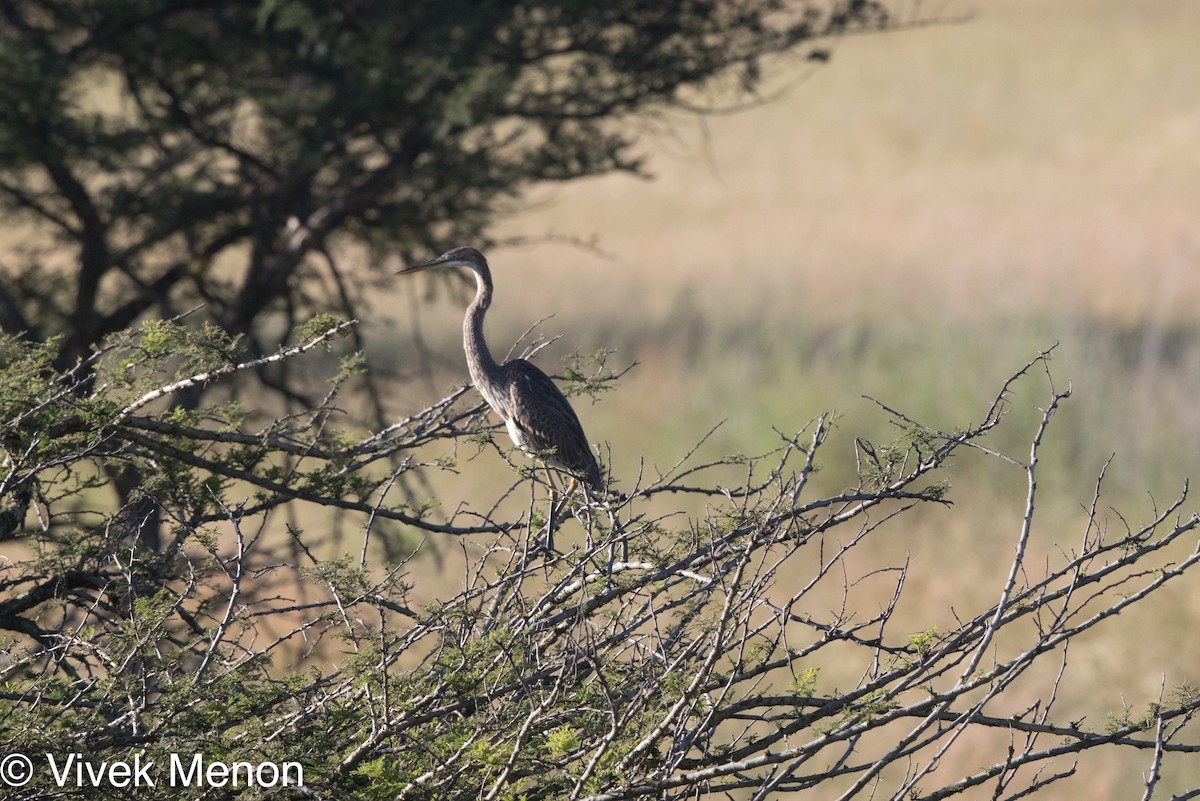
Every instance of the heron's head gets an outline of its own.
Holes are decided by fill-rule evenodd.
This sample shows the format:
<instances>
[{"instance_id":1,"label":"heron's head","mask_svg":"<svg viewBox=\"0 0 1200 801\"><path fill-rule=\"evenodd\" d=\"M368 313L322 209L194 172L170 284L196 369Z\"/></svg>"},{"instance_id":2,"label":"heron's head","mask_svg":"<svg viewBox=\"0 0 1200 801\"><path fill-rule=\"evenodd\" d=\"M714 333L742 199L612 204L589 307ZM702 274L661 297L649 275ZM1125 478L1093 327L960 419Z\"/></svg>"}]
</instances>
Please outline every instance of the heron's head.
<instances>
[{"instance_id":1,"label":"heron's head","mask_svg":"<svg viewBox=\"0 0 1200 801\"><path fill-rule=\"evenodd\" d=\"M398 271L398 275L414 273L433 268L450 267L469 267L477 272L486 265L486 261L482 253L473 247L457 247L433 259L415 264Z\"/></svg>"}]
</instances>

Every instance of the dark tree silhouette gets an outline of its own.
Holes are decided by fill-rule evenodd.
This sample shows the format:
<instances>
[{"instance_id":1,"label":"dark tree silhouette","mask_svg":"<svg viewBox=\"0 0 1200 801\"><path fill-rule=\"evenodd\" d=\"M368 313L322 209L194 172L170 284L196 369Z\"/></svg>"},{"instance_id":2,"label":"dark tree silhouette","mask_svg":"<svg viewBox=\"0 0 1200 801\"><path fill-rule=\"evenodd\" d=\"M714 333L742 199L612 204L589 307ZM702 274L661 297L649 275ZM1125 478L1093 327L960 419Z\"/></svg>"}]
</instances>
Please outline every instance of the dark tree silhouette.
<instances>
[{"instance_id":1,"label":"dark tree silhouette","mask_svg":"<svg viewBox=\"0 0 1200 801\"><path fill-rule=\"evenodd\" d=\"M712 0L665 4L643 0L599 2L318 2L314 0L264 0L260 3L5 1L0 4L0 206L22 233L4 257L0 325L40 341L61 333L56 365L66 370L106 338L146 315L169 318L202 303L201 315L243 340L251 355L264 355L288 339L296 324L323 310L353 317L369 274L350 272L340 255L349 244L368 245L379 255L440 252L446 243L483 242L500 204L532 184L640 168L630 116L681 103L682 94L718 79L737 80L746 91L757 85L761 59L817 37L888 22L873 2L783 3L778 0ZM279 363L258 371L259 379L287 394L305 393Z\"/></svg>"},{"instance_id":2,"label":"dark tree silhouette","mask_svg":"<svg viewBox=\"0 0 1200 801\"><path fill-rule=\"evenodd\" d=\"M38 341L55 341L55 370L70 371L107 338L146 318L173 319L190 310L189 325L212 321L250 357L264 357L290 342L296 326L324 311L353 319L390 256L413 257L467 241L483 244L501 205L534 182L569 180L616 170L640 170L628 117L681 102L681 94L723 78L753 89L762 59L816 37L888 22L873 2L783 3L773 0L718 0L673 4L636 0L613 2L357 2L332 4L310 0L264 0L258 3L100 2L2 0L0 7L0 209L18 234L0 257L0 328ZM249 374L298 408L311 408L319 400L287 361L272 361ZM125 465L104 467L122 506L137 498L144 476ZM153 506L130 513L142 542L157 548L162 524ZM386 426L376 372L366 379L373 425ZM207 385L199 384L171 396L176 405L195 409Z\"/></svg>"}]
</instances>

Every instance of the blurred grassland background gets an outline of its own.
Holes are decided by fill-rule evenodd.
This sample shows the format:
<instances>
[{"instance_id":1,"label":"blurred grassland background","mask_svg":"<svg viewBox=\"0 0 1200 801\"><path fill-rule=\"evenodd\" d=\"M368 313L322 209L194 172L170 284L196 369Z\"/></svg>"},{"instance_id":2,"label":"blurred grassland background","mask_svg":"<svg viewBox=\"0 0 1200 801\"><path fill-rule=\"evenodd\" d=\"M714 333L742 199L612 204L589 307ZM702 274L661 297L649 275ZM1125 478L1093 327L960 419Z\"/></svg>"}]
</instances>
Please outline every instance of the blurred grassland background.
<instances>
[{"instance_id":1,"label":"blurred grassland background","mask_svg":"<svg viewBox=\"0 0 1200 801\"><path fill-rule=\"evenodd\" d=\"M641 460L667 467L712 426L725 421L704 449L712 455L765 449L821 412L835 411L844 434L884 436L889 428L866 394L930 424L949 428L979 418L1002 380L1039 350L1059 342L1053 362L1055 379L1076 391L1056 423L1047 455L1076 501L1084 501L1105 458L1117 454L1108 479L1114 502L1135 502L1176 492L1193 472L1200 425L1200 345L1195 314L1200 291L1200 64L1193 39L1200 6L1179 2L1005 2L974 5L976 18L966 23L832 42L833 62L820 68L800 59L771 65L782 97L747 111L699 118L675 113L655 122L644 149L652 181L616 176L549 189L525 202L501 235L593 239L601 253L556 242L496 249L490 253L498 289L487 332L499 352L542 317L541 334L563 337L537 359L559 374L562 354L616 348L611 364L640 364L594 406L577 400L590 437L610 443L617 476L630 476ZM417 379L399 406L410 407L466 379L458 326L466 297L428 296L425 284L397 281L397 300L378 303L379 360ZM1013 414L1029 422L1046 392L1032 381L1013 402ZM413 319L437 369L432 376L420 370ZM1016 446L1029 431L1007 431Z\"/></svg>"},{"instance_id":2,"label":"blurred grassland background","mask_svg":"<svg viewBox=\"0 0 1200 801\"><path fill-rule=\"evenodd\" d=\"M950 429L979 419L1004 380L1040 350L1060 342L1051 363L1056 387L1075 391L1053 422L1043 456L1033 567L1077 546L1097 476L1111 454L1104 501L1135 526L1175 497L1196 471L1200 423L1200 69L1200 3L1163 0L1003 0L946 6L949 13L974 12L972 21L834 41L828 66L797 58L768 65L770 101L737 113L698 117L672 112L647 122L644 152L652 181L616 176L547 189L524 200L500 235L529 241L490 252L497 288L487 334L499 353L542 317L541 334L562 337L536 359L549 372L560 373L564 353L616 349L610 365L639 364L596 403L574 400L591 440L607 442L618 486L628 490L641 466L668 468L719 422L699 458L768 450L824 411L837 413L837 431L822 456L815 491L836 492L853 482L853 437L887 441L895 432L869 395L925 423ZM912 560L900 618L918 632L993 603L1008 569L1023 509L1024 477L1020 469L967 455L952 474L953 510L925 509L896 522L857 559L863 571ZM1073 679L1063 690L1063 714L1119 715L1125 702L1139 715L1165 684L1200 683L1200 595L1181 584L1122 620L1123 639L1098 631L1071 652ZM466 380L458 327L466 297L428 292L428 284L397 282L376 306L375 359L412 378L394 408L401 415ZM461 503L485 507L511 476L493 450L468 463L461 445L459 471L431 479L444 510ZM1037 373L1011 397L1011 420L991 444L1023 459L1048 387ZM1093 798L1138 793L1148 754L1090 767ZM1200 784L1200 767L1178 760L1168 766L1167 781L1179 789ZM891 585L861 596L863 617L875 613ZM552 240L594 240L595 251Z\"/></svg>"}]
</instances>

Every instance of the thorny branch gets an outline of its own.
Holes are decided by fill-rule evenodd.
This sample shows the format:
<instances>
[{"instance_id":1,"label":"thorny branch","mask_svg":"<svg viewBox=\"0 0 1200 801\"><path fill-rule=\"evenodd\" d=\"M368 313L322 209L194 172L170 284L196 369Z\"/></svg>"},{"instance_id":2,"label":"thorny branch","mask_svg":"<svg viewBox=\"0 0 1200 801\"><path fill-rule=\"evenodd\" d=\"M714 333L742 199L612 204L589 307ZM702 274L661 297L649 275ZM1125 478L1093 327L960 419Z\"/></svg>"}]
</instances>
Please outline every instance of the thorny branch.
<instances>
[{"instance_id":1,"label":"thorny branch","mask_svg":"<svg viewBox=\"0 0 1200 801\"><path fill-rule=\"evenodd\" d=\"M90 673L89 683L54 701L59 709L111 708L120 744L171 737L176 717L149 714L171 677L149 647L180 652L183 676L205 695L235 680L264 694L258 715L236 735L254 746L328 755L325 770L303 792L321 798L356 792L362 781L385 782L393 798L528 796L612 801L745 791L753 798L817 788L834 798L948 799L990 785L996 797L1020 797L1072 779L1088 755L1114 748L1145 750L1150 758L1144 797L1152 797L1173 757L1200 751L1195 725L1200 692L1186 685L1164 691L1144 716L1127 711L1103 726L1101 712L1065 709L1060 689L1073 681L1071 643L1190 573L1200 558L1194 542L1200 517L1186 511L1187 489L1143 524L1108 530L1101 514L1101 472L1078 545L1043 553L1033 537L1040 452L1069 393L1050 388L1025 459L1001 453L984 440L1000 423L1011 390L1049 357L1042 353L1005 382L980 423L946 434L888 410L905 433L900 448L855 441L860 473L855 486L814 498L810 478L831 439L825 416L758 457L696 463L696 452L658 476L575 501L559 535L566 552L547 556L537 551L531 509L511 489L468 527L454 526L465 570L461 591L429 604L411 560L375 569L367 557L373 527L400 520L439 537L439 526L383 502L399 471L421 463L422 446L472 431L462 390L389 429L339 445L308 438L289 421L251 433L128 415L111 436L124 447L240 484L208 484L214 507L169 518L202 531L222 523L233 538L199 537L206 551L182 544L189 581L176 583L134 659L74 637L11 662L6 678L54 660ZM879 566L867 548L919 505L946 505L945 487L935 479L961 447L1025 472L1027 489L1008 567L977 608L915 634L901 612L917 560ZM294 557L247 530L299 498L360 514L364 541L352 556L329 558L311 535L294 528ZM304 470L308 460L327 465L329 476L353 475L383 460L390 465L360 502L326 497ZM145 684L135 716L91 693L113 664L138 664ZM262 447L284 460L282 473L222 463L222 449ZM102 625L121 609L104 589L79 595L76 617ZM260 667L297 651L303 664L324 666L285 688ZM703 500L704 512L686 518L661 501L682 496ZM261 495L246 504L226 501L231 486L255 486ZM44 690L5 696L31 710L47 703ZM956 758L1004 742L982 767ZM294 581L266 583L276 595L254 589L264 576L284 573ZM334 709L347 722L332 733L327 724Z\"/></svg>"}]
</instances>

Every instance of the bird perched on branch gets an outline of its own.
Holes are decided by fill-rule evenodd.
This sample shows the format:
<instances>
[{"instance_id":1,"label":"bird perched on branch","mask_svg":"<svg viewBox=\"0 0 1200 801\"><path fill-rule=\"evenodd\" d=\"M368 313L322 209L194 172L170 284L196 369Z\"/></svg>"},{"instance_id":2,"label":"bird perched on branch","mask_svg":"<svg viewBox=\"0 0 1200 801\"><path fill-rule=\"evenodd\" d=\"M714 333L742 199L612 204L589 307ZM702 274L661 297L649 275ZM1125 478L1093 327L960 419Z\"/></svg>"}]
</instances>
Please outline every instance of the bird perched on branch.
<instances>
[{"instance_id":1,"label":"bird perched on branch","mask_svg":"<svg viewBox=\"0 0 1200 801\"><path fill-rule=\"evenodd\" d=\"M482 253L472 247L459 247L436 258L407 267L397 273L404 275L435 268L466 267L474 273L477 288L475 298L466 311L464 322L464 348L472 381L490 407L504 422L509 435L515 445L551 466L562 470L591 490L600 491L602 482L600 469L577 416L564 395L547 375L533 364L523 359L515 359L500 365L492 356L483 334L484 317L492 301L493 284L488 264Z\"/></svg>"}]
</instances>

